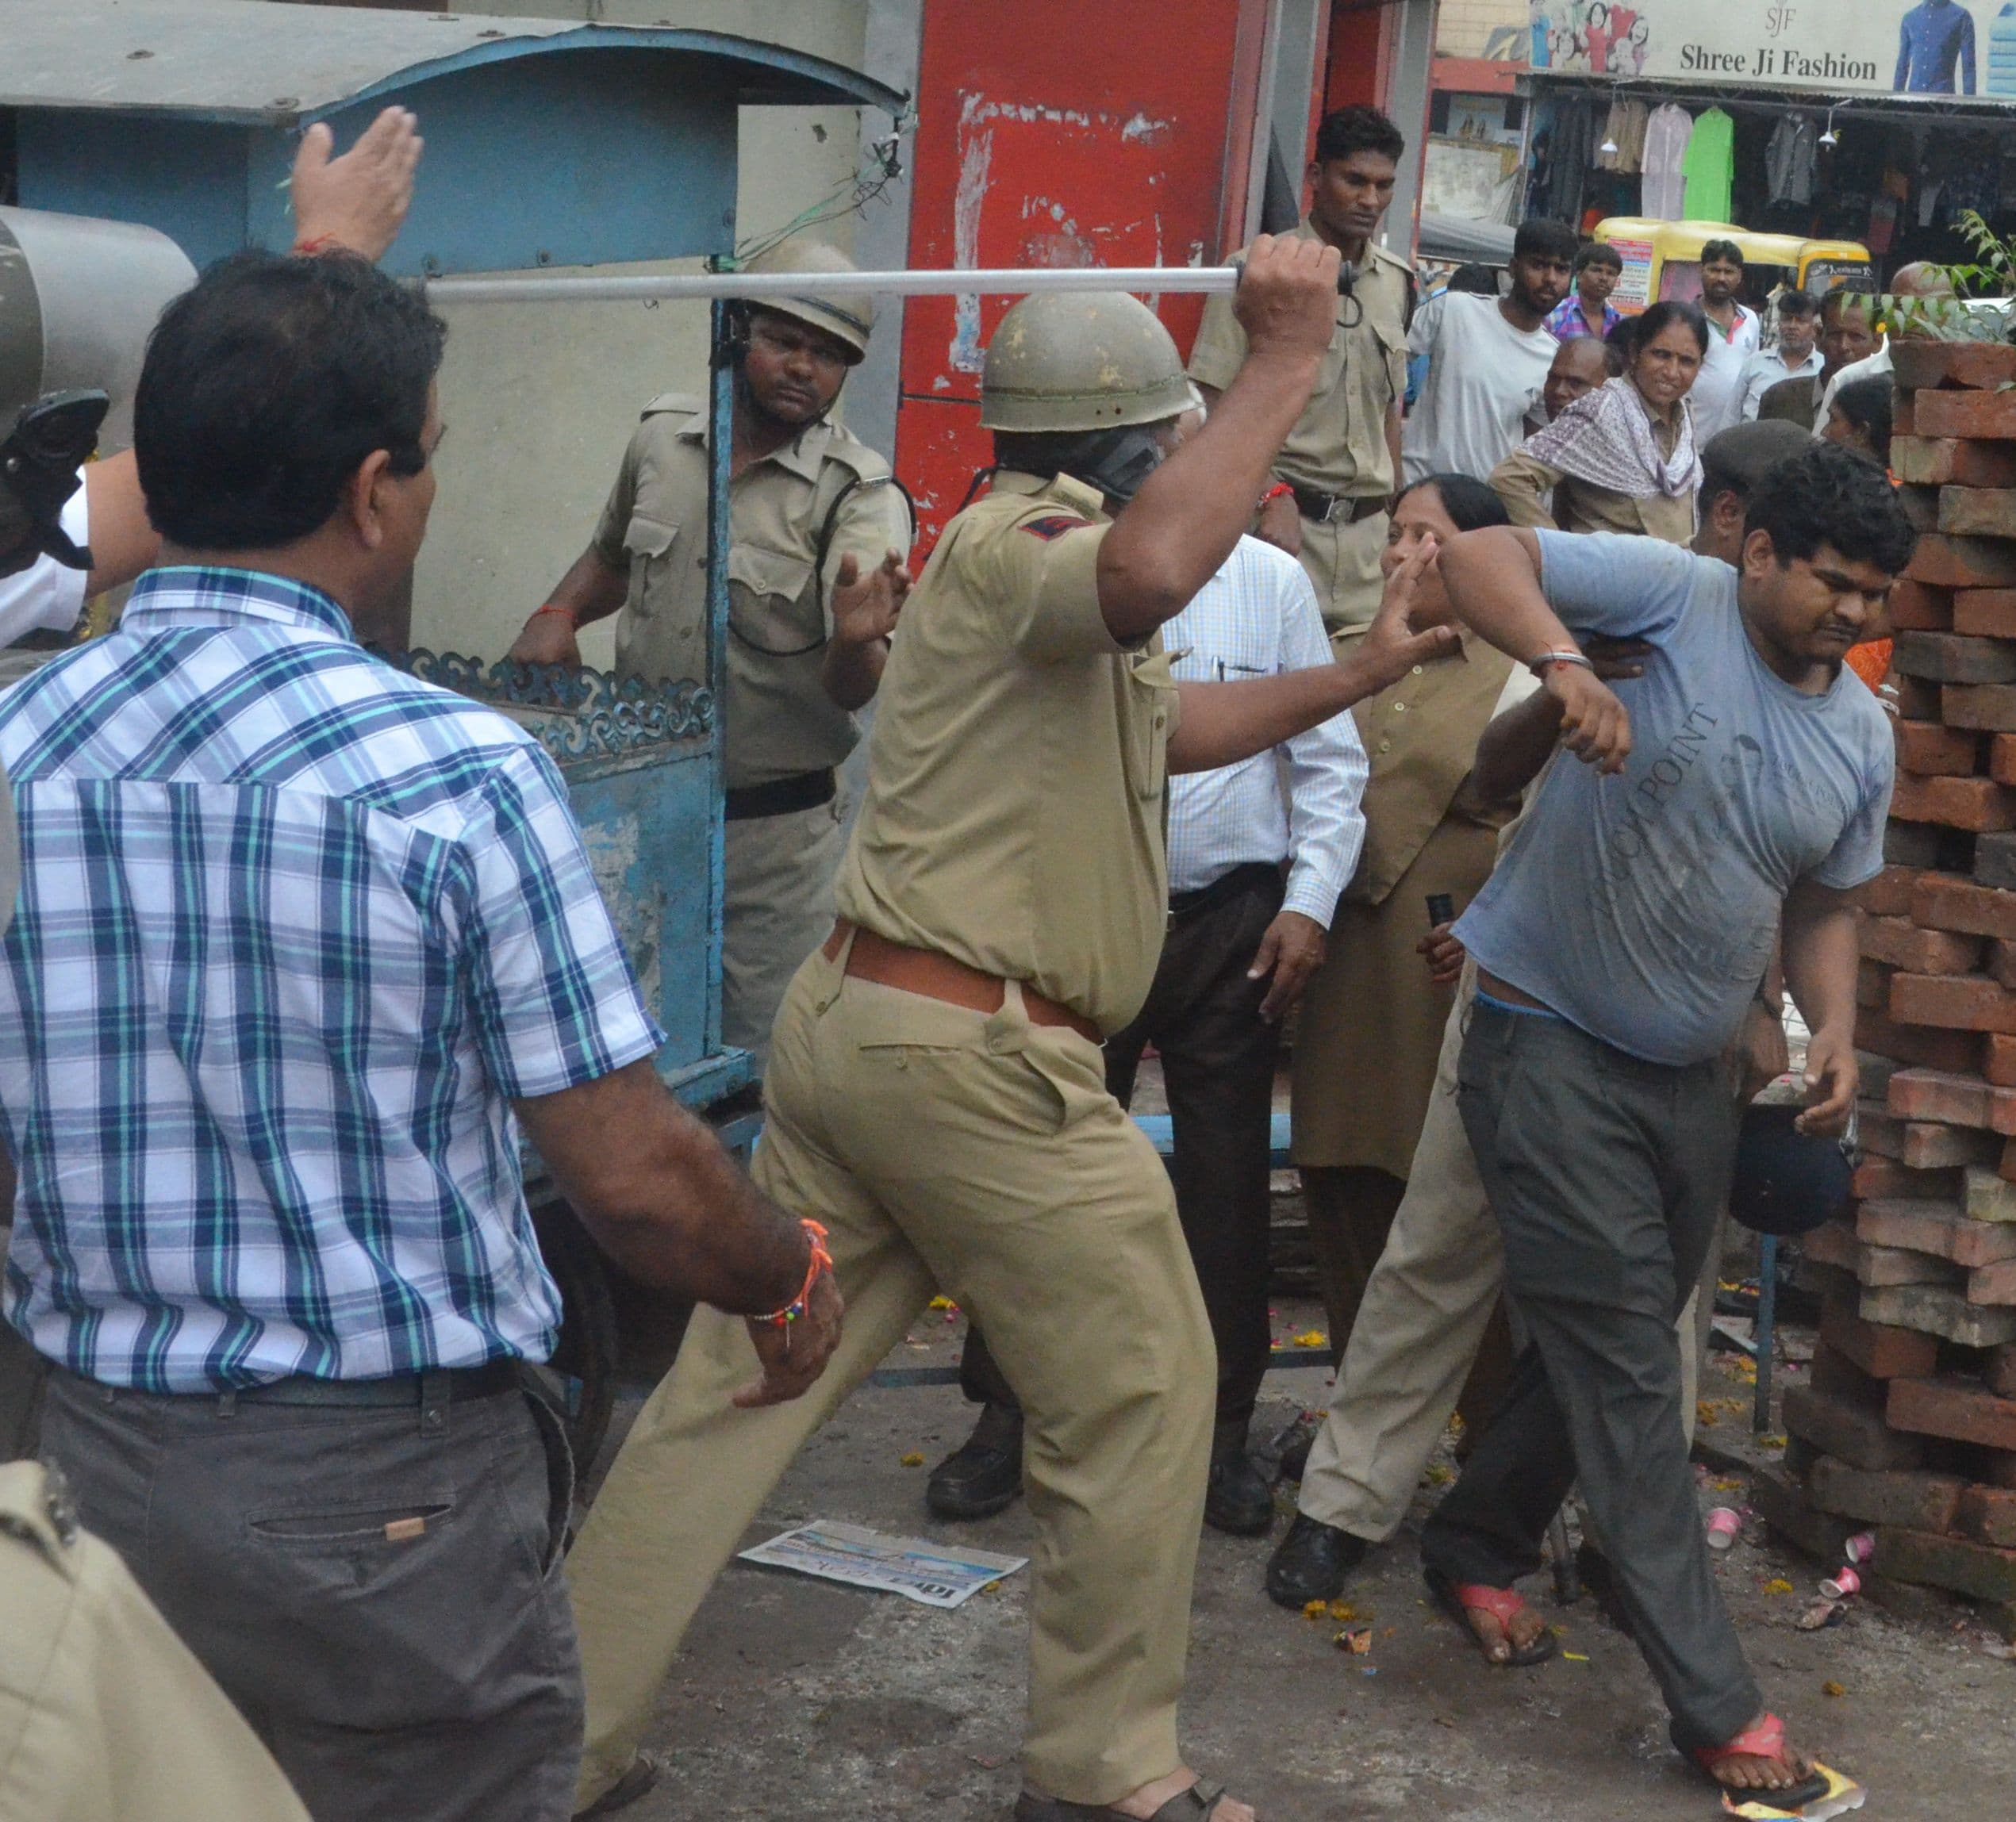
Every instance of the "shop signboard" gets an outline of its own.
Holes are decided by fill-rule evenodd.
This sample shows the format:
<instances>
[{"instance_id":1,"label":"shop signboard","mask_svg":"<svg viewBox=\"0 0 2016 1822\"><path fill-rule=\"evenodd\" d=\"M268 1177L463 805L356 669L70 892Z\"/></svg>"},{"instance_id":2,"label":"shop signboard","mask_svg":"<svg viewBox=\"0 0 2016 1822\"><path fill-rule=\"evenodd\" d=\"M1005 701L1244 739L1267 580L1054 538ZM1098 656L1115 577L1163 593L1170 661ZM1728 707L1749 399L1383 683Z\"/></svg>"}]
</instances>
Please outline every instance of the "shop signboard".
<instances>
[{"instance_id":1,"label":"shop signboard","mask_svg":"<svg viewBox=\"0 0 2016 1822\"><path fill-rule=\"evenodd\" d=\"M1721 0L1711 6L1686 0L1530 0L1531 65L1536 72L1712 85L1721 87L1802 90L1841 98L1870 94L1971 96L2016 107L2016 0Z\"/></svg>"}]
</instances>

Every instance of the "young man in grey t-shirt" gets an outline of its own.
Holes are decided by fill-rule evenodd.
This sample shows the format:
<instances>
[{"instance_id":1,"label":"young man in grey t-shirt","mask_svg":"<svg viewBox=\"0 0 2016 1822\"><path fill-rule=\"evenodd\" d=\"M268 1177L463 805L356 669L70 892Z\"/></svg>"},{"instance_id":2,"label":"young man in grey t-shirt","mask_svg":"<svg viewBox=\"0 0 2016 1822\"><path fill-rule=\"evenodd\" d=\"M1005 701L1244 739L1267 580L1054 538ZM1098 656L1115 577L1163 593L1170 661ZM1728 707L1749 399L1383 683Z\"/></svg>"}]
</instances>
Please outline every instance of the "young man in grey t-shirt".
<instances>
[{"instance_id":1,"label":"young man in grey t-shirt","mask_svg":"<svg viewBox=\"0 0 2016 1822\"><path fill-rule=\"evenodd\" d=\"M1507 1401L1423 1537L1430 1582L1488 1645L1528 1659L1541 1628L1511 1585L1539 1565L1544 1528L1575 1481L1603 1536L1632 1629L1673 1715L1672 1737L1725 1786L1792 1796L1811 1769L1764 1707L1710 1571L1682 1431L1675 1319L1698 1273L1731 1170L1738 1114L1719 1061L1759 989L1782 921L1784 976L1811 1030L1804 1131L1841 1133L1855 1100L1856 888L1877 872L1894 769L1891 731L1875 697L1841 663L1910 556L1914 536L1880 470L1823 447L1776 469L1753 495L1738 570L1646 539L1487 530L1452 541L1439 562L1459 617L1535 670L1564 707L1564 743L1584 765L1555 765L1492 877L1455 929L1479 965L1477 1002L1459 1074L1460 1110L1505 1242L1507 1282L1530 1336ZM1575 646L1586 633L1640 639L1652 648L1640 678L1606 687Z\"/></svg>"}]
</instances>

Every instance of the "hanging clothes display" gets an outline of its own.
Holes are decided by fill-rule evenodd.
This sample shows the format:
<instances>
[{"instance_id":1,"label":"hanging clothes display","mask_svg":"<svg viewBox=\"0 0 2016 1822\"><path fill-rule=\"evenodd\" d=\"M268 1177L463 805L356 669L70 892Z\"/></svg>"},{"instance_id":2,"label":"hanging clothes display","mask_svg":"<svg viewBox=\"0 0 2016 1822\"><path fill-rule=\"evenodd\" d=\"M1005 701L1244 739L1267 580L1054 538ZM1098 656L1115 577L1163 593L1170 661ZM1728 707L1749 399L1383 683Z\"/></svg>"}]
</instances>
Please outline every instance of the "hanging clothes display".
<instances>
[{"instance_id":1,"label":"hanging clothes display","mask_svg":"<svg viewBox=\"0 0 2016 1822\"><path fill-rule=\"evenodd\" d=\"M1642 216L1653 219L1672 221L1681 219L1685 198L1684 158L1693 129L1692 117L1678 104L1668 102L1650 114L1646 128L1642 154Z\"/></svg>"},{"instance_id":2,"label":"hanging clothes display","mask_svg":"<svg viewBox=\"0 0 2016 1822\"><path fill-rule=\"evenodd\" d=\"M1795 113L1781 119L1772 136L1766 160L1768 201L1772 205L1807 205L1812 201L1818 154L1818 132L1812 116Z\"/></svg>"},{"instance_id":3,"label":"hanging clothes display","mask_svg":"<svg viewBox=\"0 0 2016 1822\"><path fill-rule=\"evenodd\" d=\"M1730 219L1734 174L1734 121L1719 108L1712 108L1695 120L1681 167L1685 177L1684 219L1720 223Z\"/></svg>"}]
</instances>

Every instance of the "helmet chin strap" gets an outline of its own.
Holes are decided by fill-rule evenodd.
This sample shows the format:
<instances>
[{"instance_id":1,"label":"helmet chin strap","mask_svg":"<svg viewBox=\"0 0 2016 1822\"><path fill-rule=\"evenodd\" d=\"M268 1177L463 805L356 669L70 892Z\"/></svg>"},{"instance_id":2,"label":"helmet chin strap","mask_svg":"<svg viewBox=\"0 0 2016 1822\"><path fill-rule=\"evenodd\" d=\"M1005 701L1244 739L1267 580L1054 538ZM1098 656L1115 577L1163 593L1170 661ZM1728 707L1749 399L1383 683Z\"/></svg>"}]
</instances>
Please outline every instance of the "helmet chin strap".
<instances>
[{"instance_id":1,"label":"helmet chin strap","mask_svg":"<svg viewBox=\"0 0 2016 1822\"><path fill-rule=\"evenodd\" d=\"M1166 426L1158 423L1123 427L1091 435L1061 470L1096 489L1108 499L1125 505L1168 455L1162 432Z\"/></svg>"}]
</instances>

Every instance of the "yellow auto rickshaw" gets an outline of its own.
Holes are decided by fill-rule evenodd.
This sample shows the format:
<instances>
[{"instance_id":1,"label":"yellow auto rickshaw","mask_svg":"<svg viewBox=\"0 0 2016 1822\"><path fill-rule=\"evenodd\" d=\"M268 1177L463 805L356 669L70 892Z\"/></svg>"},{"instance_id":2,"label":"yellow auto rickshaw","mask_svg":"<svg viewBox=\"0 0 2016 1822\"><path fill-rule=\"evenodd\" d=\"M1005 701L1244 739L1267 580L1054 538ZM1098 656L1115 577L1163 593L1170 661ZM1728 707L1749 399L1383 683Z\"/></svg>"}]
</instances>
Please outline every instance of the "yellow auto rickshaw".
<instances>
[{"instance_id":1,"label":"yellow auto rickshaw","mask_svg":"<svg viewBox=\"0 0 2016 1822\"><path fill-rule=\"evenodd\" d=\"M1779 289L1795 286L1818 297L1837 287L1870 293L1877 288L1869 250L1858 243L1754 232L1727 224L1617 217L1599 222L1592 238L1615 247L1623 260L1623 274L1611 301L1627 315L1641 312L1653 301L1671 299L1698 301L1701 295L1701 253L1707 242L1730 240L1744 252L1746 278L1745 301L1759 308Z\"/></svg>"}]
</instances>

